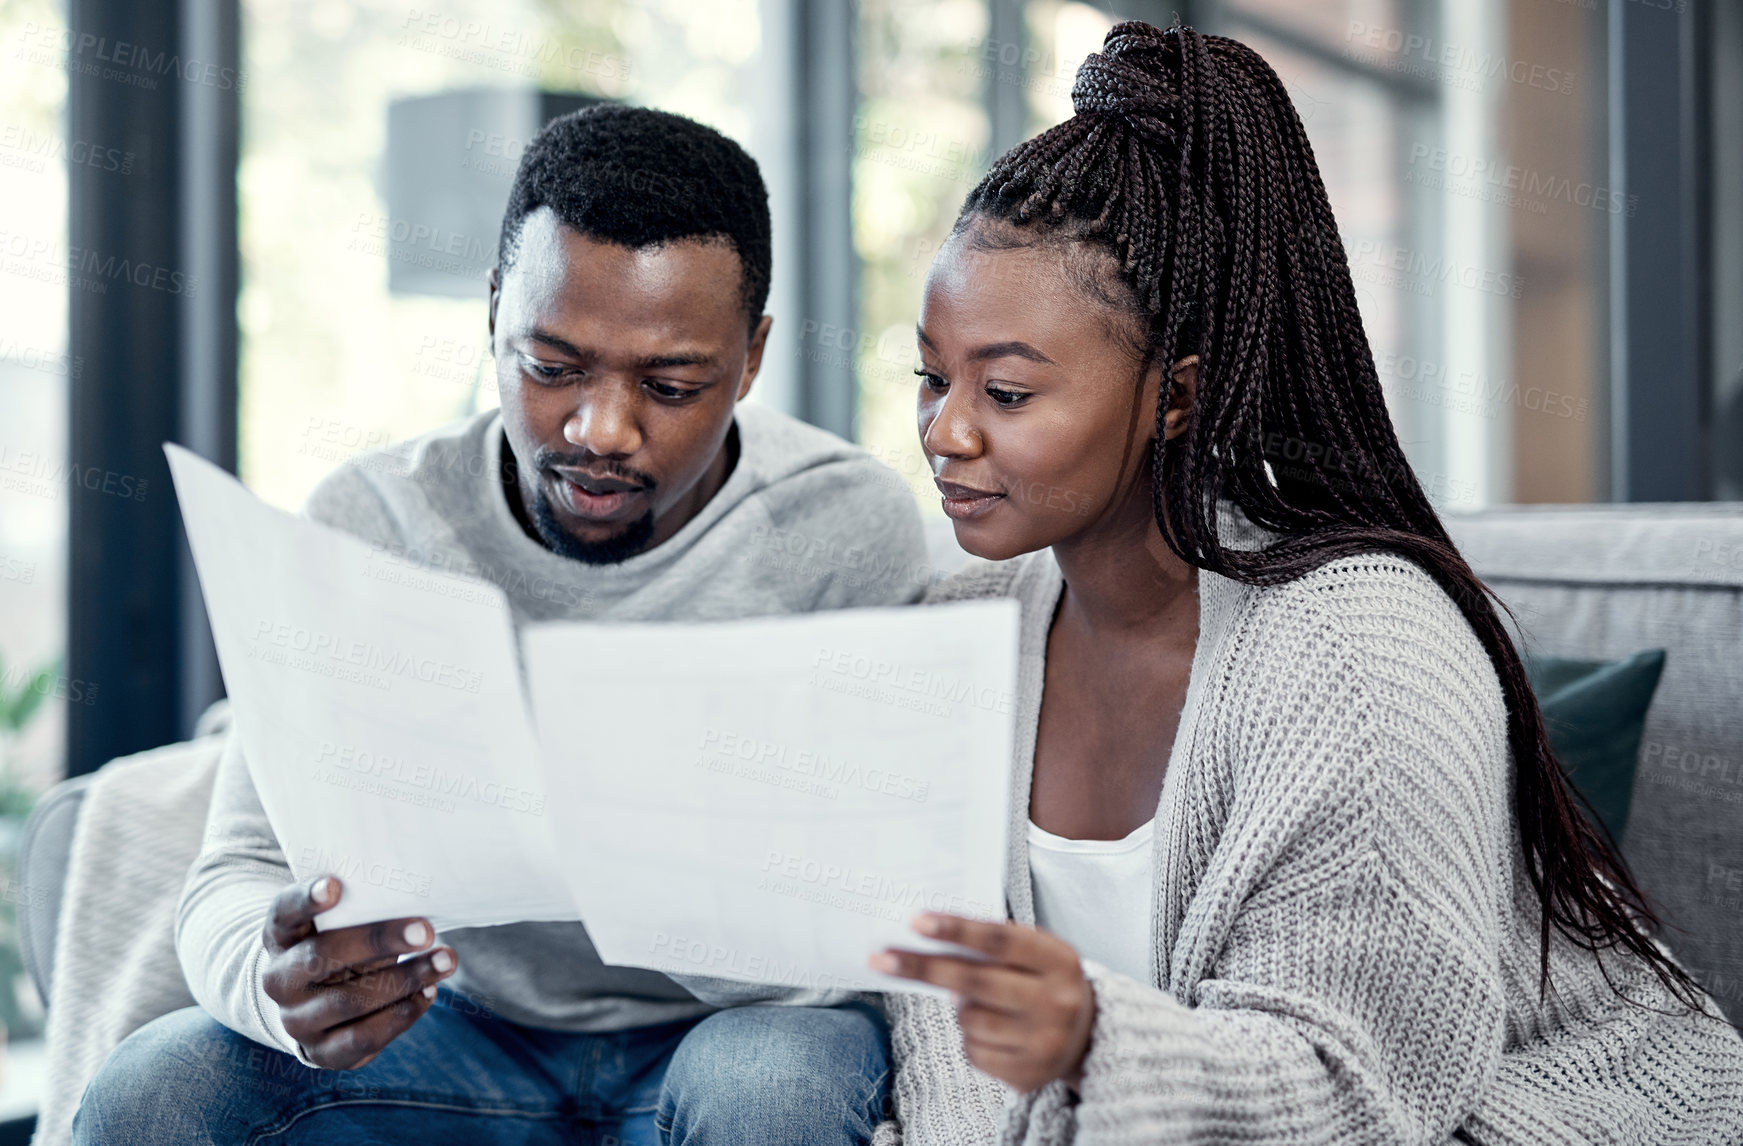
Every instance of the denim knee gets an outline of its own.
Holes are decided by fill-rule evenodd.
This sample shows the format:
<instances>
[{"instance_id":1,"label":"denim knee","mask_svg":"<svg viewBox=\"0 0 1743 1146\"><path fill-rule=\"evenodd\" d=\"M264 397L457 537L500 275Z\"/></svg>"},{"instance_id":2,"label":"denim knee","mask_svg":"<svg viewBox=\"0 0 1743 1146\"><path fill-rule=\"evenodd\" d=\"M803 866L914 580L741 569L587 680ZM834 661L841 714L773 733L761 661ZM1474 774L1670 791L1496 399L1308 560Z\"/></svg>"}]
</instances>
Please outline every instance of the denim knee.
<instances>
[{"instance_id":1,"label":"denim knee","mask_svg":"<svg viewBox=\"0 0 1743 1146\"><path fill-rule=\"evenodd\" d=\"M718 1146L725 1143L866 1144L884 1113L888 1091L889 1056L887 1027L875 1008L859 1003L834 1008L749 1006L720 1011L701 1022L682 1040L668 1067L657 1119L672 1146Z\"/></svg>"},{"instance_id":2,"label":"denim knee","mask_svg":"<svg viewBox=\"0 0 1743 1146\"><path fill-rule=\"evenodd\" d=\"M190 1146L226 1140L220 1136L237 1118L246 1125L248 1112L228 1109L239 1104L252 1107L304 1085L308 1070L290 1056L258 1044L223 1027L197 1006L159 1017L133 1033L113 1050L85 1091L72 1130L76 1145L127 1143L139 1146Z\"/></svg>"}]
</instances>

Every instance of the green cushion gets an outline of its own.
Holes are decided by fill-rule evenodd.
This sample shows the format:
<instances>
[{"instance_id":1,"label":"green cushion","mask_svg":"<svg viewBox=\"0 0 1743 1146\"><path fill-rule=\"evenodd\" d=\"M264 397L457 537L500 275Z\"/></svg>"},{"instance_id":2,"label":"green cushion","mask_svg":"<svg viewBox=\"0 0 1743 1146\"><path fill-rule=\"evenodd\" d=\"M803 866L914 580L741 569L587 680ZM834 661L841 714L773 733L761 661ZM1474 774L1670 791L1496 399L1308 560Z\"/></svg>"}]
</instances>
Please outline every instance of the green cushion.
<instances>
[{"instance_id":1,"label":"green cushion","mask_svg":"<svg viewBox=\"0 0 1743 1146\"><path fill-rule=\"evenodd\" d=\"M1526 672L1545 718L1549 741L1577 790L1583 795L1613 839L1619 842L1626 824L1646 715L1664 667L1665 649L1652 649L1612 662L1542 656L1525 659Z\"/></svg>"}]
</instances>

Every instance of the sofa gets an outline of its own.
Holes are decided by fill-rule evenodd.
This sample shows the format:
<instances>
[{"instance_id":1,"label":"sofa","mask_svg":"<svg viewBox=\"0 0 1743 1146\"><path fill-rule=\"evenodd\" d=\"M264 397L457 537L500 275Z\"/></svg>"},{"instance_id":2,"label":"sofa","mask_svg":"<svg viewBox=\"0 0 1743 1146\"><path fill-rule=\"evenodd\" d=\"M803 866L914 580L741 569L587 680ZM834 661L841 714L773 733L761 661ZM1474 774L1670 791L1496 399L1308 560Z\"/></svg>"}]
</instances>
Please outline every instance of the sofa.
<instances>
[{"instance_id":1,"label":"sofa","mask_svg":"<svg viewBox=\"0 0 1743 1146\"><path fill-rule=\"evenodd\" d=\"M1743 1025L1743 502L1514 507L1448 517L1449 529L1474 568L1512 609L1524 645L1540 654L1614 660L1650 647L1668 650L1664 673L1648 714L1622 852L1671 927L1664 940L1736 1022ZM19 925L26 967L43 999L50 999L61 892L88 777L67 780L38 803L21 842L19 884L33 892L20 900ZM928 542L934 566L948 572L966 560L945 519L928 521ZM215 728L224 716L216 709L206 722Z\"/></svg>"},{"instance_id":2,"label":"sofa","mask_svg":"<svg viewBox=\"0 0 1743 1146\"><path fill-rule=\"evenodd\" d=\"M1512 609L1527 649L1543 654L1613 661L1650 647L1666 649L1664 671L1648 712L1621 851L1668 928L1662 939L1737 1025L1743 1025L1743 502L1518 507L1450 518L1449 530L1474 569Z\"/></svg>"}]
</instances>

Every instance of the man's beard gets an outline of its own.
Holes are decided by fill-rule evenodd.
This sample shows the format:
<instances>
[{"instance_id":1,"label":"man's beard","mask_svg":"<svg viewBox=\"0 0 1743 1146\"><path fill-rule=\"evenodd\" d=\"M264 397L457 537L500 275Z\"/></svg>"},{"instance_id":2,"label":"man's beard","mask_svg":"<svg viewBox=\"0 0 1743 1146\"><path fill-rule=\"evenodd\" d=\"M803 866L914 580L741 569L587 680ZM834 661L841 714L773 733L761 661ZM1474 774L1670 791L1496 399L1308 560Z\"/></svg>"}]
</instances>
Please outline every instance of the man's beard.
<instances>
[{"instance_id":1,"label":"man's beard","mask_svg":"<svg viewBox=\"0 0 1743 1146\"><path fill-rule=\"evenodd\" d=\"M596 541L583 541L564 530L559 524L544 488L541 484L535 489L532 519L535 529L546 546L557 554L591 565L617 564L642 551L654 533L655 521L652 509L637 519L624 526L618 533Z\"/></svg>"},{"instance_id":2,"label":"man's beard","mask_svg":"<svg viewBox=\"0 0 1743 1146\"><path fill-rule=\"evenodd\" d=\"M536 482L532 502L532 523L543 544L558 554L587 564L600 565L619 563L644 550L656 527L652 508L640 518L624 526L618 533L597 541L583 541L564 530L558 522L542 482ZM565 455L544 445L535 451L532 465L536 474L552 473L558 482L565 480L553 470L558 465L583 467L589 459L584 456ZM608 465L613 477L637 484L650 496L658 484L651 475L619 465Z\"/></svg>"}]
</instances>

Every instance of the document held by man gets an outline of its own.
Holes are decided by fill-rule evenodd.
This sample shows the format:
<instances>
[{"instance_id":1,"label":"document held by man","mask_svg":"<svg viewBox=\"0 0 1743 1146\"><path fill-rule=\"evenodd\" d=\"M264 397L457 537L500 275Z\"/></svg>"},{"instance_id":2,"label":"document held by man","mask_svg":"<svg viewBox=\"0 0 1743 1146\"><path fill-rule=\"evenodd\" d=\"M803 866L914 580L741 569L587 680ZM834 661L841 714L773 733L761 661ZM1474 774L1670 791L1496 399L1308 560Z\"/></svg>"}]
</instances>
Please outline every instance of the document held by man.
<instances>
[{"instance_id":1,"label":"document held by man","mask_svg":"<svg viewBox=\"0 0 1743 1146\"><path fill-rule=\"evenodd\" d=\"M506 601L494 586L435 571L419 571L412 591L395 556L340 531L268 506L225 472L177 446L166 448L249 774L293 872L300 879L336 873L346 885L341 904L317 918L323 928L404 916L426 916L438 930L521 921L577 919L573 899L557 872L543 772L525 708Z\"/></svg>"},{"instance_id":2,"label":"document held by man","mask_svg":"<svg viewBox=\"0 0 1743 1146\"><path fill-rule=\"evenodd\" d=\"M407 915L429 917L437 929L580 918L605 961L681 973L817 988L921 989L866 970L866 956L889 945L928 947L907 925L921 909L1001 919L1016 681L1017 606L1008 600L694 624L559 623L527 626L517 659L515 626L504 597L492 584L420 567L342 532L267 506L229 475L180 447L166 446L249 772L295 876L340 875L348 891L323 928Z\"/></svg>"}]
</instances>

